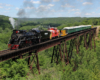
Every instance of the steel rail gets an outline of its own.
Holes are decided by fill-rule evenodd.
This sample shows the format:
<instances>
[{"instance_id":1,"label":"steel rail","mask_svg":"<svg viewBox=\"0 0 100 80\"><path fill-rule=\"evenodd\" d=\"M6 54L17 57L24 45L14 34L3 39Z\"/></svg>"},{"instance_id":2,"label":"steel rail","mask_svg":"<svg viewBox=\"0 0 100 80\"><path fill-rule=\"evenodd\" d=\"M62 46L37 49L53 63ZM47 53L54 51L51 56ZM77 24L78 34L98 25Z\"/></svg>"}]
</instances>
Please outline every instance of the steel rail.
<instances>
[{"instance_id":1,"label":"steel rail","mask_svg":"<svg viewBox=\"0 0 100 80\"><path fill-rule=\"evenodd\" d=\"M81 31L73 33L63 37L61 37L54 39L43 42L38 44L23 48L16 50L11 50L7 51L9 50L5 51L7 50L3 51L0 51L0 61L2 61L7 60L13 58L17 56L19 56L25 53L34 51L37 50L35 51L40 52L41 51L49 48L55 46L59 44L63 41L65 40L66 41L70 40L77 37L78 36L84 35L84 33L89 33L91 31L96 31L96 27L94 28L93 28L86 30Z\"/></svg>"}]
</instances>

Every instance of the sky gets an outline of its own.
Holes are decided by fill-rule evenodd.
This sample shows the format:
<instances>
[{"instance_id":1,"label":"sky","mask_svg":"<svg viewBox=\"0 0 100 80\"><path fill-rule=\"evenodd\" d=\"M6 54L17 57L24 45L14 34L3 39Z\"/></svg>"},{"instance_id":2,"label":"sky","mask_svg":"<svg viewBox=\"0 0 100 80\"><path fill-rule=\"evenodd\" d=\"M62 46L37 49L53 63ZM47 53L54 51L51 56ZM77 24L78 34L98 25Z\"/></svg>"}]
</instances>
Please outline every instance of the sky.
<instances>
[{"instance_id":1,"label":"sky","mask_svg":"<svg viewBox=\"0 0 100 80\"><path fill-rule=\"evenodd\" d=\"M25 17L30 18L39 18L54 17L100 17L100 0L1 0L0 3L0 15L5 15L11 17L17 17L21 18Z\"/></svg>"}]
</instances>

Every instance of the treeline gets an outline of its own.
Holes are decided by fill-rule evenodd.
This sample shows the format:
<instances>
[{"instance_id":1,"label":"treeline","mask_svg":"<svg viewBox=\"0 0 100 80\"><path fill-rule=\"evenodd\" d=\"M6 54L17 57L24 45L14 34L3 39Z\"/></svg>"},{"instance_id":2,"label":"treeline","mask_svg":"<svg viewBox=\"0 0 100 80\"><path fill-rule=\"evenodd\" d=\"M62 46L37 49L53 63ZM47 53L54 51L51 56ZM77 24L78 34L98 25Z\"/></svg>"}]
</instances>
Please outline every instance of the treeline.
<instances>
[{"instance_id":1,"label":"treeline","mask_svg":"<svg viewBox=\"0 0 100 80\"><path fill-rule=\"evenodd\" d=\"M21 27L28 26L37 26L35 27L39 26L50 27L48 26L55 27L59 27L57 28L61 29L66 26L67 28L67 26L71 26L86 25L100 25L100 18L94 18L96 17L92 18L80 17L60 17L56 18L14 18L16 21L16 25L17 23L16 28L16 29L20 29ZM9 20L9 17L7 16L0 15L0 32L2 28L2 30L3 30L7 28L12 29L12 27Z\"/></svg>"},{"instance_id":2,"label":"treeline","mask_svg":"<svg viewBox=\"0 0 100 80\"><path fill-rule=\"evenodd\" d=\"M100 25L100 18L86 18L82 17L84 18L78 17L69 17L71 18L65 17L66 18L63 17L59 18L46 18L32 19L27 19L27 17L24 23L24 26L26 22L26 25L32 25L33 23L34 27L36 24L39 25L45 25L43 26L47 25L45 26L51 26L58 27L63 25L66 26L72 26L85 25L89 25L87 24L92 25ZM31 24L29 24L30 22ZM22 18L22 20L23 20L23 19ZM22 23L22 25L23 25L23 24Z\"/></svg>"}]
</instances>

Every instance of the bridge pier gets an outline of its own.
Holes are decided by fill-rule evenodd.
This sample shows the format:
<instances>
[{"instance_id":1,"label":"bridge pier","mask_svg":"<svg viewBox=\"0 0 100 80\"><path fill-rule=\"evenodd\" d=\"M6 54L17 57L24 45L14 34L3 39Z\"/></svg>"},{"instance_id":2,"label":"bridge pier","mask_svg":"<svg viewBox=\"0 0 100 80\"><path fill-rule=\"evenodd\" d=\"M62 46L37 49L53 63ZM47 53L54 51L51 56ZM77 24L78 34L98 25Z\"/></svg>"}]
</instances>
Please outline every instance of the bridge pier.
<instances>
[{"instance_id":1,"label":"bridge pier","mask_svg":"<svg viewBox=\"0 0 100 80\"><path fill-rule=\"evenodd\" d=\"M35 53L33 57L32 56L32 61L31 58L32 52L29 52L28 63L29 66L31 71L33 72L31 73L34 73L32 69L34 68L32 67L34 62L35 62L35 58L36 60L37 64L36 62L36 67L38 71L39 75L40 74L40 70L39 65L38 54L36 50Z\"/></svg>"},{"instance_id":2,"label":"bridge pier","mask_svg":"<svg viewBox=\"0 0 100 80\"><path fill-rule=\"evenodd\" d=\"M79 52L79 47L80 43L79 40L79 36L77 36L75 43L77 55Z\"/></svg>"},{"instance_id":3,"label":"bridge pier","mask_svg":"<svg viewBox=\"0 0 100 80\"><path fill-rule=\"evenodd\" d=\"M20 55L20 59L24 58L22 57L24 56Z\"/></svg>"},{"instance_id":4,"label":"bridge pier","mask_svg":"<svg viewBox=\"0 0 100 80\"><path fill-rule=\"evenodd\" d=\"M40 75L40 69L39 65L38 54L36 50L35 56L36 54L37 66L38 72Z\"/></svg>"},{"instance_id":5,"label":"bridge pier","mask_svg":"<svg viewBox=\"0 0 100 80\"><path fill-rule=\"evenodd\" d=\"M85 32L84 37L84 48L85 46L87 50L87 36Z\"/></svg>"},{"instance_id":6,"label":"bridge pier","mask_svg":"<svg viewBox=\"0 0 100 80\"><path fill-rule=\"evenodd\" d=\"M60 49L61 49L59 45L56 46L54 46L53 51L51 62L52 63L53 63L53 59L58 65L59 61L58 60L59 58L59 54L60 52L60 56L62 60L62 55L60 51ZM59 51L59 52L58 53L58 51ZM56 60L57 61L55 61L55 60Z\"/></svg>"},{"instance_id":7,"label":"bridge pier","mask_svg":"<svg viewBox=\"0 0 100 80\"><path fill-rule=\"evenodd\" d=\"M95 39L96 31L94 29L93 33L94 31L93 35L94 47L94 51L96 51L95 48L96 48Z\"/></svg>"}]
</instances>

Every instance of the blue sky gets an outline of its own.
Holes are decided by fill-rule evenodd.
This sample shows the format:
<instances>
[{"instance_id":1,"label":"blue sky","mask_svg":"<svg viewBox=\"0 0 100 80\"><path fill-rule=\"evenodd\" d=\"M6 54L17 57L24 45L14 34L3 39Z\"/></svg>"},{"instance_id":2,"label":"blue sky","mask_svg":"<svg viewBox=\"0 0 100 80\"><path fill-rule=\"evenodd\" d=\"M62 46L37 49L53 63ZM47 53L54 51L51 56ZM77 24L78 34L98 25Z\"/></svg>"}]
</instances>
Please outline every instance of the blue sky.
<instances>
[{"instance_id":1,"label":"blue sky","mask_svg":"<svg viewBox=\"0 0 100 80\"><path fill-rule=\"evenodd\" d=\"M1 0L0 3L0 15L4 15L12 17L25 17L36 18L51 17L100 17L100 0Z\"/></svg>"}]
</instances>

